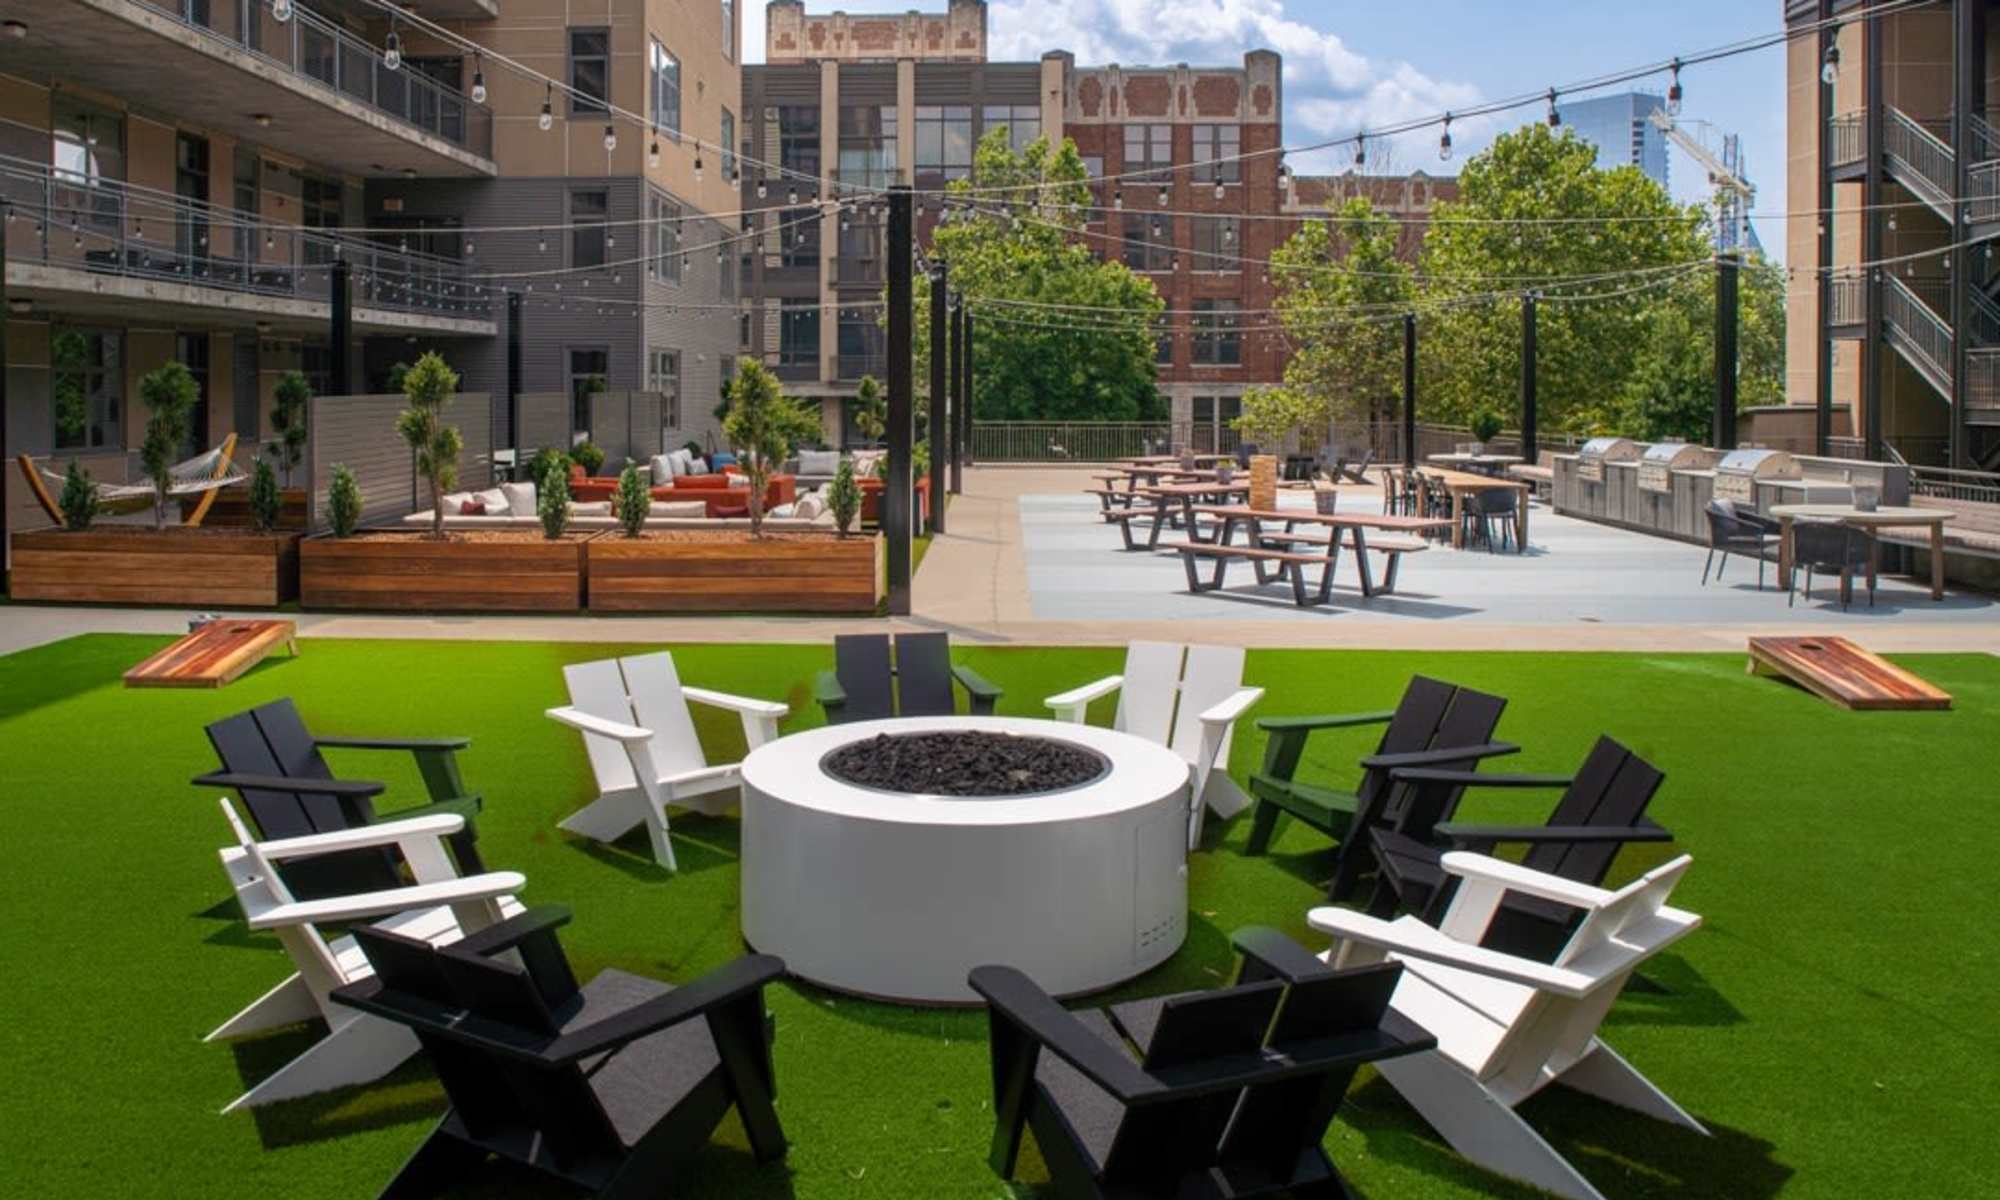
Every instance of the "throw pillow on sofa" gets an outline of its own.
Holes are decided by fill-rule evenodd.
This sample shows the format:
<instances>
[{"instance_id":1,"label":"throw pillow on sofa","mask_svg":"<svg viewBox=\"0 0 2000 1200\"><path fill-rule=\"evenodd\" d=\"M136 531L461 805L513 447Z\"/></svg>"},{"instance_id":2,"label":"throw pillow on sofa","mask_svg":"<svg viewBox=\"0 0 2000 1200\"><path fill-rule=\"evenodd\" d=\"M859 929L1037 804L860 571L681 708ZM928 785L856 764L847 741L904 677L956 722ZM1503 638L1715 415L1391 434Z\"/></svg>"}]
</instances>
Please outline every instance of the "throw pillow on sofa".
<instances>
[{"instance_id":1,"label":"throw pillow on sofa","mask_svg":"<svg viewBox=\"0 0 2000 1200\"><path fill-rule=\"evenodd\" d=\"M654 486L669 486L674 476L672 463L670 457L665 454L652 456L649 466L651 481Z\"/></svg>"},{"instance_id":2,"label":"throw pillow on sofa","mask_svg":"<svg viewBox=\"0 0 2000 1200\"><path fill-rule=\"evenodd\" d=\"M466 499L456 511L457 515L466 516L483 516L488 515L486 507L483 502L476 499Z\"/></svg>"},{"instance_id":3,"label":"throw pillow on sofa","mask_svg":"<svg viewBox=\"0 0 2000 1200\"><path fill-rule=\"evenodd\" d=\"M736 465L738 461L734 453L726 451L718 451L710 456L710 469L714 471L721 471L730 466Z\"/></svg>"},{"instance_id":4,"label":"throw pillow on sofa","mask_svg":"<svg viewBox=\"0 0 2000 1200\"><path fill-rule=\"evenodd\" d=\"M498 516L511 515L510 502L506 493L499 488L490 488L474 492L472 499L484 506L486 515Z\"/></svg>"},{"instance_id":5,"label":"throw pillow on sofa","mask_svg":"<svg viewBox=\"0 0 2000 1200\"><path fill-rule=\"evenodd\" d=\"M529 516L537 513L537 497L536 484L529 482L509 482L498 485L506 500L506 509L509 515L518 516Z\"/></svg>"},{"instance_id":6,"label":"throw pillow on sofa","mask_svg":"<svg viewBox=\"0 0 2000 1200\"><path fill-rule=\"evenodd\" d=\"M825 509L825 502L818 491L810 491L799 497L793 506L790 515L797 519L808 521L816 519Z\"/></svg>"},{"instance_id":7,"label":"throw pillow on sofa","mask_svg":"<svg viewBox=\"0 0 2000 1200\"><path fill-rule=\"evenodd\" d=\"M461 491L463 492L447 493L441 498L440 505L443 511L448 514L456 514L460 513L464 505L475 497L471 491Z\"/></svg>"},{"instance_id":8,"label":"throw pillow on sofa","mask_svg":"<svg viewBox=\"0 0 2000 1200\"><path fill-rule=\"evenodd\" d=\"M701 500L690 501L653 501L649 506L649 518L698 518L705 517L707 513L707 503Z\"/></svg>"},{"instance_id":9,"label":"throw pillow on sofa","mask_svg":"<svg viewBox=\"0 0 2000 1200\"><path fill-rule=\"evenodd\" d=\"M575 517L598 516L611 516L611 501L596 501L594 502L573 502L571 506L571 514Z\"/></svg>"},{"instance_id":10,"label":"throw pillow on sofa","mask_svg":"<svg viewBox=\"0 0 2000 1200\"><path fill-rule=\"evenodd\" d=\"M807 476L823 476L830 477L837 473L840 457L837 451L806 450L798 452L798 473Z\"/></svg>"}]
</instances>

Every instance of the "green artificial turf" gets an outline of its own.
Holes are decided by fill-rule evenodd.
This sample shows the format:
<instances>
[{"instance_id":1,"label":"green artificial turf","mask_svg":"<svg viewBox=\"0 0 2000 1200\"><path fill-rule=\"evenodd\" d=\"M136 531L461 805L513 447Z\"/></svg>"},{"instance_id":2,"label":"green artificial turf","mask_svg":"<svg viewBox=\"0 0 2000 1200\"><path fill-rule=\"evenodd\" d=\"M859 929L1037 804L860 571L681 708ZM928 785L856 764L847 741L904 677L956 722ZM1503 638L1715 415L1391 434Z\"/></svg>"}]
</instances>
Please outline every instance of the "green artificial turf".
<instances>
[{"instance_id":1,"label":"green artificial turf","mask_svg":"<svg viewBox=\"0 0 2000 1200\"><path fill-rule=\"evenodd\" d=\"M298 1031L231 1048L198 1039L289 970L273 938L246 933L232 910L214 851L228 839L212 791L185 782L213 765L201 724L272 697L292 695L316 729L357 734L472 734L464 775L485 797L480 843L490 865L527 874L526 902L564 902L576 915L564 938L582 976L609 965L683 982L739 954L735 819L677 819L678 877L654 867L641 836L607 848L562 835L555 822L593 794L579 739L539 715L563 698L559 665L628 648L569 644L311 640L220 692L124 691L118 676L163 640L107 634L0 658L0 905L7 915L0 978L0 1196L356 1197L379 1189L442 1110L442 1095L420 1061L381 1084L225 1118L216 1110L310 1039ZM1706 1139L1553 1090L1528 1103L1528 1116L1613 1198L1987 1195L2000 1098L2000 1051L1991 1022L2000 974L1988 920L1995 837L1989 818L2000 660L1935 655L1904 660L1958 697L1956 712L1847 714L1782 683L1745 676L1741 656L1251 652L1249 677L1269 690L1260 714L1387 708L1418 670L1512 697L1500 734L1527 747L1509 769L1567 771L1601 731L1613 732L1667 771L1652 812L1696 860L1675 901L1704 915L1705 927L1648 970L1667 994L1627 994L1610 1016L1607 1039L1714 1132ZM883 1006L788 984L773 990L781 1112L792 1147L783 1165L756 1167L733 1117L674 1194L705 1197L985 1197L1034 1194L1040 1159L1024 1157L1030 1184L1010 1192L984 1162L992 1126L982 1014ZM1329 869L1323 841L1293 824L1263 860L1240 856L1248 818L1213 826L1192 867L1192 919L1185 949L1123 995L1222 983L1232 969L1228 931L1257 922L1310 938L1302 920ZM1379 1077L1363 1073L1328 1141L1353 1183L1377 1200L1531 1194L1464 1165ZM681 675L693 684L790 701L793 727L818 721L807 690L825 646L676 646ZM1036 714L1042 696L1118 669L1122 652L964 646L961 657L1008 690L1003 712ZM391 798L422 795L407 763L337 751L342 774L388 778ZM1307 765L1319 778L1345 779L1370 734L1320 737ZM1546 796L1470 803L1466 816L1541 819ZM739 730L704 713L701 731L715 754L740 752ZM486 1177L464 1195L562 1195ZM1240 780L1263 746L1246 726L1231 759ZM1622 878L1674 852L1650 846L1620 861Z\"/></svg>"}]
</instances>

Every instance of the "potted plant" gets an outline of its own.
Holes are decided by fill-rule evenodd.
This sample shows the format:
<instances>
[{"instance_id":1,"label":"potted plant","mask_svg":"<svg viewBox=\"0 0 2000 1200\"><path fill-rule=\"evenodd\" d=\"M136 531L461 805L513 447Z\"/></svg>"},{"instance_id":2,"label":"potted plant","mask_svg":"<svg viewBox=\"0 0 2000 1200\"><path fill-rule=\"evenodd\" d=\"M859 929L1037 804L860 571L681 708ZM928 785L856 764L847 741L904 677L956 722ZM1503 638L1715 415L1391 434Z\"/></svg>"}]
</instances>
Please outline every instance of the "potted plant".
<instances>
[{"instance_id":1,"label":"potted plant","mask_svg":"<svg viewBox=\"0 0 2000 1200\"><path fill-rule=\"evenodd\" d=\"M563 537L568 527L571 497L569 488L567 456L561 456L560 461L550 463L537 481L537 514L546 540L557 541Z\"/></svg>"},{"instance_id":2,"label":"potted plant","mask_svg":"<svg viewBox=\"0 0 2000 1200\"><path fill-rule=\"evenodd\" d=\"M607 458L606 451L587 440L577 444L571 452L571 457L575 463L582 466L586 475L594 477L602 468Z\"/></svg>"},{"instance_id":3,"label":"potted plant","mask_svg":"<svg viewBox=\"0 0 2000 1200\"><path fill-rule=\"evenodd\" d=\"M427 352L404 376L404 394L410 405L398 417L398 430L415 453L417 473L429 484L433 517L431 536L438 541L444 539L443 495L456 483L459 455L464 445L458 428L443 423L443 411L454 395L460 379L436 352Z\"/></svg>"},{"instance_id":4,"label":"potted plant","mask_svg":"<svg viewBox=\"0 0 2000 1200\"><path fill-rule=\"evenodd\" d=\"M864 375L859 383L854 403L853 418L856 427L871 446L878 444L886 430L887 422L887 403L878 383L872 375Z\"/></svg>"},{"instance_id":5,"label":"potted plant","mask_svg":"<svg viewBox=\"0 0 2000 1200\"><path fill-rule=\"evenodd\" d=\"M80 532L88 530L100 510L100 497L98 485L76 460L72 460L65 473L64 486L59 499L59 507L63 515L65 531Z\"/></svg>"},{"instance_id":6,"label":"potted plant","mask_svg":"<svg viewBox=\"0 0 2000 1200\"><path fill-rule=\"evenodd\" d=\"M1246 438L1254 438L1258 445L1282 445L1297 431L1316 418L1319 408L1309 397L1287 386L1254 387L1242 397L1242 412L1231 425ZM1276 454L1259 453L1249 456L1249 503L1251 507L1266 510L1276 509L1279 458Z\"/></svg>"},{"instance_id":7,"label":"potted plant","mask_svg":"<svg viewBox=\"0 0 2000 1200\"><path fill-rule=\"evenodd\" d=\"M199 394L198 384L186 366L178 361L170 361L141 378L141 398L149 413L140 453L144 468L155 489L156 528L165 528L172 482L171 468L189 436L189 418Z\"/></svg>"},{"instance_id":8,"label":"potted plant","mask_svg":"<svg viewBox=\"0 0 2000 1200\"><path fill-rule=\"evenodd\" d=\"M761 536L765 495L772 470L787 460L798 444L819 434L819 419L783 394L775 376L755 360L745 360L733 386L730 412L724 423L725 436L744 454L740 464L748 481L748 512L753 538Z\"/></svg>"},{"instance_id":9,"label":"potted plant","mask_svg":"<svg viewBox=\"0 0 2000 1200\"><path fill-rule=\"evenodd\" d=\"M650 511L651 495L648 486L641 478L636 464L628 464L621 473L613 498L612 509L620 524L626 537L636 539L640 535Z\"/></svg>"},{"instance_id":10,"label":"potted plant","mask_svg":"<svg viewBox=\"0 0 2000 1200\"><path fill-rule=\"evenodd\" d=\"M352 471L344 464L335 464L328 496L329 521L333 537L345 539L352 536L359 524L363 506L358 482Z\"/></svg>"},{"instance_id":11,"label":"potted plant","mask_svg":"<svg viewBox=\"0 0 2000 1200\"><path fill-rule=\"evenodd\" d=\"M282 500L273 468L267 460L260 458L255 462L249 493L249 519L251 528L259 532L268 533L275 529L281 516Z\"/></svg>"},{"instance_id":12,"label":"potted plant","mask_svg":"<svg viewBox=\"0 0 2000 1200\"><path fill-rule=\"evenodd\" d=\"M835 522L838 537L845 539L861 508L861 495L851 458L844 457L840 460L833 479L826 488L826 502Z\"/></svg>"},{"instance_id":13,"label":"potted plant","mask_svg":"<svg viewBox=\"0 0 2000 1200\"><path fill-rule=\"evenodd\" d=\"M1502 418L1490 408L1483 407L1473 413L1469 421L1469 429L1475 442L1470 453L1477 455L1485 453L1486 444L1496 438L1504 427Z\"/></svg>"},{"instance_id":14,"label":"potted plant","mask_svg":"<svg viewBox=\"0 0 2000 1200\"><path fill-rule=\"evenodd\" d=\"M306 411L312 396L310 385L302 371L290 370L281 376L274 388L270 418L276 438L265 446L265 453L278 463L282 471L282 482L285 489L291 489L293 471L302 463L304 446L307 439Z\"/></svg>"}]
</instances>

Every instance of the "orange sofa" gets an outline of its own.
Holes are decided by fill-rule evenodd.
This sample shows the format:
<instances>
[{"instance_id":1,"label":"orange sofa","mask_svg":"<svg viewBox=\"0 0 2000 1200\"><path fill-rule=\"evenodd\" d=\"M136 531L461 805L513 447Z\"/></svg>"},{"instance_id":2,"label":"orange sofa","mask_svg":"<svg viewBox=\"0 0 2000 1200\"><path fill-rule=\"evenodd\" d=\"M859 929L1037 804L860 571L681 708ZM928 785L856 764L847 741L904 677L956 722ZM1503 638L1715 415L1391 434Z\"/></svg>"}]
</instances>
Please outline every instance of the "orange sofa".
<instances>
[{"instance_id":1,"label":"orange sofa","mask_svg":"<svg viewBox=\"0 0 2000 1200\"><path fill-rule=\"evenodd\" d=\"M857 480L860 487L862 503L860 521L880 523L880 508L884 480L871 476ZM917 480L914 486L917 508L915 515L916 522L920 527L927 519L929 500L930 480L927 476Z\"/></svg>"},{"instance_id":2,"label":"orange sofa","mask_svg":"<svg viewBox=\"0 0 2000 1200\"><path fill-rule=\"evenodd\" d=\"M707 516L741 516L747 508L747 486L738 474L732 473L676 477L671 484L649 488L652 499L660 501L691 500L698 499L707 502ZM617 485L616 477L593 477L586 475L580 465L572 465L569 484L573 501L583 503L613 500ZM764 511L796 501L796 483L793 475L773 475L767 482Z\"/></svg>"}]
</instances>

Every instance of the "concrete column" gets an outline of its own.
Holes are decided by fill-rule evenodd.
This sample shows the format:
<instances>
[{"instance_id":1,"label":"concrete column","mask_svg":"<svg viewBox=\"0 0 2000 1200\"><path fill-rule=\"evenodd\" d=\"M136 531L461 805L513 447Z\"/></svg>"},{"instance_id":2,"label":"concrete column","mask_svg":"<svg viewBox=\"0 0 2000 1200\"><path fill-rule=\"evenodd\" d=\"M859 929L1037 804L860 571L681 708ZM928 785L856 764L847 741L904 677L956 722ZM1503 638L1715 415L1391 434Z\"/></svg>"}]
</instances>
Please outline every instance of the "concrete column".
<instances>
[{"instance_id":1,"label":"concrete column","mask_svg":"<svg viewBox=\"0 0 2000 1200\"><path fill-rule=\"evenodd\" d=\"M1063 51L1051 51L1043 55L1040 65L1041 73L1039 97L1041 130L1052 147L1059 147L1064 133L1068 75L1073 63L1073 56Z\"/></svg>"},{"instance_id":2,"label":"concrete column","mask_svg":"<svg viewBox=\"0 0 2000 1200\"><path fill-rule=\"evenodd\" d=\"M897 77L896 96L897 178L899 182L914 187L914 154L915 60L907 58L897 60Z\"/></svg>"}]
</instances>

